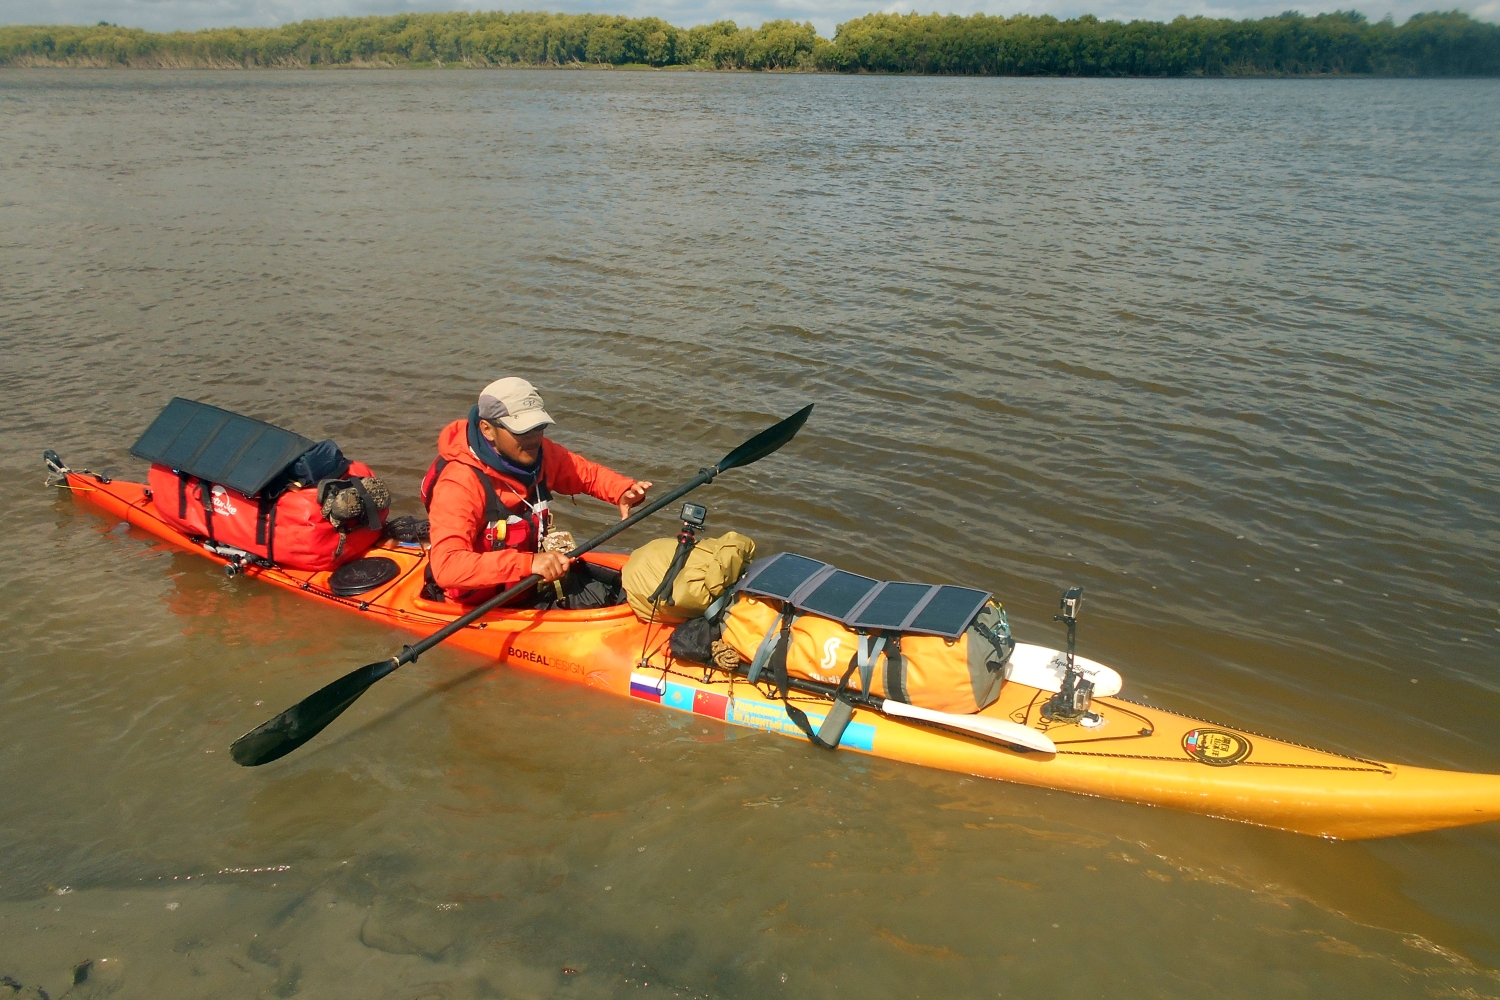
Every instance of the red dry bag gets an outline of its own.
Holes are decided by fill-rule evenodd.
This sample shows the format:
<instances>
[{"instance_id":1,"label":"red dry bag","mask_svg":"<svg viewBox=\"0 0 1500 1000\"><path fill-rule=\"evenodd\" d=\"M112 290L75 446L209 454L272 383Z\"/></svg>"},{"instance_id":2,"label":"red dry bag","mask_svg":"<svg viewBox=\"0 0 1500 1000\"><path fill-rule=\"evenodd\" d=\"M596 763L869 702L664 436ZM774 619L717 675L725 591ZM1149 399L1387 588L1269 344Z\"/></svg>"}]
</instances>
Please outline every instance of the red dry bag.
<instances>
[{"instance_id":1,"label":"red dry bag","mask_svg":"<svg viewBox=\"0 0 1500 1000\"><path fill-rule=\"evenodd\" d=\"M325 516L317 487L291 488L274 497L266 493L252 498L226 486L205 481L153 463L148 476L154 507L163 518L185 534L214 541L291 569L328 571L361 555L381 538L381 530L360 526L342 538L339 529ZM360 462L350 462L345 479L373 477L372 469ZM377 511L382 525L389 509Z\"/></svg>"}]
</instances>

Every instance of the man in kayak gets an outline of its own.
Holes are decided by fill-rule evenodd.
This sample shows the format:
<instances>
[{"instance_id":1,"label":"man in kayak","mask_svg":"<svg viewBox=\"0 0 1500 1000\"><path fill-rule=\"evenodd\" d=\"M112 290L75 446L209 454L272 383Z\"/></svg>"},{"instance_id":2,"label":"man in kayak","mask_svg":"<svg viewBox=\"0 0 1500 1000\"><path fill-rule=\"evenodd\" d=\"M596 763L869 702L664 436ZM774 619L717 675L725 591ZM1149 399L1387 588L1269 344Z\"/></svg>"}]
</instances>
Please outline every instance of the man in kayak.
<instances>
[{"instance_id":1,"label":"man in kayak","mask_svg":"<svg viewBox=\"0 0 1500 1000\"><path fill-rule=\"evenodd\" d=\"M422 481L422 494L430 519L429 583L449 599L474 604L534 573L547 582L561 581L562 604L574 609L608 606L622 599L618 588L597 579L560 552L541 551L551 520L549 503L553 494L585 494L618 506L622 519L644 499L651 482L636 481L586 459L545 438L545 428L553 423L537 390L525 379L507 376L486 386L468 417L445 426L438 439L438 456ZM558 607L558 587L544 585L519 600L527 606Z\"/></svg>"}]
</instances>

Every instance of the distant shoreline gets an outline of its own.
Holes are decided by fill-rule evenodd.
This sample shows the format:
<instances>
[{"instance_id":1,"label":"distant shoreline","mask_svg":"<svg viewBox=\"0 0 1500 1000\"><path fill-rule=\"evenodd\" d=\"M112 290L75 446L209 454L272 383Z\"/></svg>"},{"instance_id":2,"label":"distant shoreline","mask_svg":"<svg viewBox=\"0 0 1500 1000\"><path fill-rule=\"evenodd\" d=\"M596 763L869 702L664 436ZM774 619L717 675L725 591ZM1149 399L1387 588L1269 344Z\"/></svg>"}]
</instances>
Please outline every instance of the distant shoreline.
<instances>
[{"instance_id":1,"label":"distant shoreline","mask_svg":"<svg viewBox=\"0 0 1500 1000\"><path fill-rule=\"evenodd\" d=\"M1363 76L1407 77L1500 76L1500 28L1456 12L1419 14L1400 26L1345 12L1307 17L1294 13L1247 21L1180 17L1169 23L1101 21L1090 15L1064 21L1048 16L867 15L839 25L832 41L819 37L811 24L776 20L749 30L727 20L683 30L656 18L530 13L416 14L306 21L267 29L220 28L189 32L155 33L115 26L0 26L0 68L235 69L525 68L815 72L950 75L1163 77Z\"/></svg>"}]
</instances>

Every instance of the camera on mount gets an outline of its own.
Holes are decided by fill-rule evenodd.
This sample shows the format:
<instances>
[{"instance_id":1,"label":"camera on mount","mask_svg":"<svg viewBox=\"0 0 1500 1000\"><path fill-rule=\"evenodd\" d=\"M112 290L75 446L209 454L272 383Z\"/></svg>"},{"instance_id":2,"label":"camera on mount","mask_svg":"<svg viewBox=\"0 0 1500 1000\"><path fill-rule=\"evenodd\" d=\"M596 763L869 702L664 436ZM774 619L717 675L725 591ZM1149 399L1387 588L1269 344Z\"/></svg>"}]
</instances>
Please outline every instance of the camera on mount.
<instances>
[{"instance_id":1,"label":"camera on mount","mask_svg":"<svg viewBox=\"0 0 1500 1000\"><path fill-rule=\"evenodd\" d=\"M657 601L663 601L668 605L675 604L672 595L675 580L685 564L689 554L697 542L696 531L705 527L708 511L706 506L685 501L680 511L682 525L677 536L677 545L670 563L660 583L648 599L654 606Z\"/></svg>"},{"instance_id":2,"label":"camera on mount","mask_svg":"<svg viewBox=\"0 0 1500 1000\"><path fill-rule=\"evenodd\" d=\"M1068 589L1063 595L1060 601L1060 609L1063 613L1057 617L1068 622L1076 622L1082 604L1083 589L1080 585Z\"/></svg>"},{"instance_id":3,"label":"camera on mount","mask_svg":"<svg viewBox=\"0 0 1500 1000\"><path fill-rule=\"evenodd\" d=\"M1085 678L1077 666L1075 656L1077 619L1081 608L1084 589L1080 586L1067 588L1060 601L1060 614L1054 616L1054 620L1064 622L1067 628L1067 644L1066 665L1059 691L1043 706L1043 715L1050 720L1062 722L1078 722L1087 728L1094 728L1101 724L1101 717L1089 711L1094 687L1093 682Z\"/></svg>"},{"instance_id":4,"label":"camera on mount","mask_svg":"<svg viewBox=\"0 0 1500 1000\"><path fill-rule=\"evenodd\" d=\"M705 526L708 512L706 506L689 502L685 502L681 508L680 517L683 522L696 528L701 528Z\"/></svg>"}]
</instances>

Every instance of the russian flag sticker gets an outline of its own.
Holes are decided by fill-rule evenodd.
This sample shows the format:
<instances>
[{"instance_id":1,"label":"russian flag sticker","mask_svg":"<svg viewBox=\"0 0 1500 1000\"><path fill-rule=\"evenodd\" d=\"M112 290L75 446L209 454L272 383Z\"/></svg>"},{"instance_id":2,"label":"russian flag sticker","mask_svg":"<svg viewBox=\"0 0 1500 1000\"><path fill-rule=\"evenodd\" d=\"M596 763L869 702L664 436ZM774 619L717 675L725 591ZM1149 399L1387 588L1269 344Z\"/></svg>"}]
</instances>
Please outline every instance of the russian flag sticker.
<instances>
[{"instance_id":1,"label":"russian flag sticker","mask_svg":"<svg viewBox=\"0 0 1500 1000\"><path fill-rule=\"evenodd\" d=\"M630 679L630 693L632 697L640 698L659 704L662 700L665 685L664 678L654 675L632 672Z\"/></svg>"}]
</instances>

